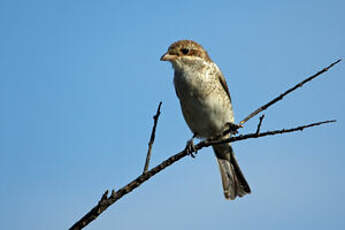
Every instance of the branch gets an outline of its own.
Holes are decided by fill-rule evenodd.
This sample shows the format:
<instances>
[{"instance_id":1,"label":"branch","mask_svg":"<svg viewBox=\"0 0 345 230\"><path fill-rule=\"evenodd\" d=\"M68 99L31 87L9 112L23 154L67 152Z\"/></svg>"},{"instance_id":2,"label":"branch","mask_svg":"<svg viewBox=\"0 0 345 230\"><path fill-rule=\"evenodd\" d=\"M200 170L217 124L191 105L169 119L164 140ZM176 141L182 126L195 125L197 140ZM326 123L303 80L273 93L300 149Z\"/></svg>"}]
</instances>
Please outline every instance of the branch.
<instances>
[{"instance_id":1,"label":"branch","mask_svg":"<svg viewBox=\"0 0 345 230\"><path fill-rule=\"evenodd\" d=\"M219 141L215 140L202 142L196 145L196 149L210 146L210 145L227 143L245 140L246 139L258 138L262 137L275 135L280 134L291 133L289 132L303 131L304 129L329 123L334 123L337 121L335 120L325 120L327 121L323 121L300 126L294 128L286 129L282 129L278 130L268 131L261 133L253 133L235 136Z\"/></svg>"},{"instance_id":2,"label":"branch","mask_svg":"<svg viewBox=\"0 0 345 230\"><path fill-rule=\"evenodd\" d=\"M108 198L106 198L108 191L104 193L101 199L95 207L93 208L83 217L70 228L70 230L78 230L83 228L98 217L101 213L118 200L138 187L146 181L161 171L189 154L184 150L170 157L155 167L143 174L138 177L125 186L120 189L116 192L113 191L111 196ZM227 143L239 141L252 138L258 138L266 136L271 135L283 134L298 131L303 131L303 129L309 128L314 126L318 126L323 124L335 122L335 120L327 120L329 121L324 121L301 126L294 128L269 131L262 133L257 134L257 132L244 135L240 135L228 138L224 140L220 141L207 141L209 140L200 141L195 147L196 151L214 144Z\"/></svg>"},{"instance_id":3,"label":"branch","mask_svg":"<svg viewBox=\"0 0 345 230\"><path fill-rule=\"evenodd\" d=\"M151 150L154 140L155 130L157 123L161 104L160 102L155 118L154 116L154 125L151 137L145 166L144 173L116 192L113 189L109 198L107 190L103 195L97 205L93 208L70 228L70 230L78 230L83 228L95 219L111 205L124 196L129 193L162 170L188 155L186 150L180 152L172 156L155 167L148 171L147 171L150 158ZM269 131L262 133L260 133L261 124L263 119L263 115L260 119L256 132L243 135L234 136L221 141L217 140L205 140L198 143L195 147L195 151L196 151L214 144L234 142L252 138L260 138L265 136L289 133L320 125L335 122L335 120L331 120L314 123L293 128ZM325 72L341 61L341 58L327 67L315 74L299 83L286 91L266 104L262 106L249 115L239 123L243 124L256 115L283 98L286 95ZM155 119L156 115L157 119Z\"/></svg>"},{"instance_id":4,"label":"branch","mask_svg":"<svg viewBox=\"0 0 345 230\"><path fill-rule=\"evenodd\" d=\"M148 169L150 161L151 156L152 146L154 142L155 136L156 128L160 114L160 110L162 103L163 102L160 102L157 109L156 115L153 116L154 122L154 123L151 134L150 140L148 144L148 150L147 154L144 168L143 173L146 173Z\"/></svg>"},{"instance_id":5,"label":"branch","mask_svg":"<svg viewBox=\"0 0 345 230\"><path fill-rule=\"evenodd\" d=\"M326 72L335 65L341 61L341 59L338 60L332 63L327 67L325 68L313 75L298 83L298 84L291 88L287 90L283 93L270 101L253 112L241 121L240 124L243 124L256 115L261 112L265 110L272 105L279 101L283 99L283 97L292 92L298 88L303 86L306 83L312 80L322 74Z\"/></svg>"}]
</instances>

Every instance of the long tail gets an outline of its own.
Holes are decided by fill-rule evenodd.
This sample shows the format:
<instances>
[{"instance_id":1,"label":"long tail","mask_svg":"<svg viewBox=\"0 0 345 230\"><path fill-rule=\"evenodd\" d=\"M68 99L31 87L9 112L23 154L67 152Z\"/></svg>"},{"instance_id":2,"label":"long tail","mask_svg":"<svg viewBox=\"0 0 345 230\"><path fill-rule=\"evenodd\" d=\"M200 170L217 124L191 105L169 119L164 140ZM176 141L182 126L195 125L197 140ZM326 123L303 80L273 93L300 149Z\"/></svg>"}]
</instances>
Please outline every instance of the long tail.
<instances>
[{"instance_id":1,"label":"long tail","mask_svg":"<svg viewBox=\"0 0 345 230\"><path fill-rule=\"evenodd\" d=\"M224 193L226 199L234 200L237 196L241 197L252 192L244 176L243 175L235 157L232 147L228 144L220 144L218 145L214 145L213 148L218 162L221 175Z\"/></svg>"}]
</instances>

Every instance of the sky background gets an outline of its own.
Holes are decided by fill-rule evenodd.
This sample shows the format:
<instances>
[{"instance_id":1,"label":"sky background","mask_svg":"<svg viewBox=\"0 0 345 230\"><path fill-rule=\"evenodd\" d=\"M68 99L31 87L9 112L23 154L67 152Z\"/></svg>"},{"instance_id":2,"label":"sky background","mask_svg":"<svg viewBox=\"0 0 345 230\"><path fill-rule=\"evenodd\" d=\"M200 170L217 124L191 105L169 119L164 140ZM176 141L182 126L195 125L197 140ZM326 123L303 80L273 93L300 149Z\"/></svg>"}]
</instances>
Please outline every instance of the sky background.
<instances>
[{"instance_id":1,"label":"sky background","mask_svg":"<svg viewBox=\"0 0 345 230\"><path fill-rule=\"evenodd\" d=\"M192 39L202 44L224 73L231 92L237 122L259 106L293 85L339 58L345 58L345 1L199 1L92 1L86 0L36 1L0 0L0 203L0 229L67 229L94 206L106 189L119 189L142 172L155 111L160 100L164 102L152 154L152 167L183 148L192 135L183 119L172 83L173 71L169 64L158 60L172 42L182 39ZM337 123L290 134L234 143L234 149L242 169L252 189L252 194L234 201L224 200L218 167L211 149L201 150L195 159L187 157L159 174L112 206L86 229L254 229L345 229L345 142L344 138L345 94L345 63L341 62L333 69L297 91L266 111L262 130L286 128L322 120L337 119ZM257 117L247 123L242 133L256 131Z\"/></svg>"}]
</instances>

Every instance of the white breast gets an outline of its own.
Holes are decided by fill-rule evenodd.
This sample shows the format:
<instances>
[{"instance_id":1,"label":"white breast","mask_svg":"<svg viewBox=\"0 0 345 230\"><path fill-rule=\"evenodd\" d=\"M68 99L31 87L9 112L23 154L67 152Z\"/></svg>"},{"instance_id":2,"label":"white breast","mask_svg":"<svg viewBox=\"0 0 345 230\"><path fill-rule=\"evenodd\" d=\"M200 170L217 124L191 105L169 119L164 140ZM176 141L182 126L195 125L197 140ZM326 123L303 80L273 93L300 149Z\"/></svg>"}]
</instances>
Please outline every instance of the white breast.
<instances>
[{"instance_id":1,"label":"white breast","mask_svg":"<svg viewBox=\"0 0 345 230\"><path fill-rule=\"evenodd\" d=\"M201 66L193 67L175 68L174 85L175 83L176 92L179 98L184 117L191 131L202 137L210 137L218 134L222 132L227 122L233 122L233 114L230 100L218 79L215 73L220 70L213 64L207 63Z\"/></svg>"}]
</instances>

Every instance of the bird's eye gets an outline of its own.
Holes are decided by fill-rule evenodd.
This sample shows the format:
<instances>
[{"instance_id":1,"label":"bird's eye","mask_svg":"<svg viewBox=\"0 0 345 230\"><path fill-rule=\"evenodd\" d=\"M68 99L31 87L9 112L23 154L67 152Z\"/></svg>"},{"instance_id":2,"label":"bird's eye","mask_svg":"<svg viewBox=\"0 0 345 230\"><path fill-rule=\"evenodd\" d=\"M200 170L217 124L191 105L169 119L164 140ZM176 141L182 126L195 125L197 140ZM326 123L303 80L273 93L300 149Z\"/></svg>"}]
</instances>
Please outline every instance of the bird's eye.
<instances>
[{"instance_id":1,"label":"bird's eye","mask_svg":"<svg viewBox=\"0 0 345 230\"><path fill-rule=\"evenodd\" d=\"M181 52L185 55L189 53L189 49L185 48L183 48L182 47Z\"/></svg>"}]
</instances>

